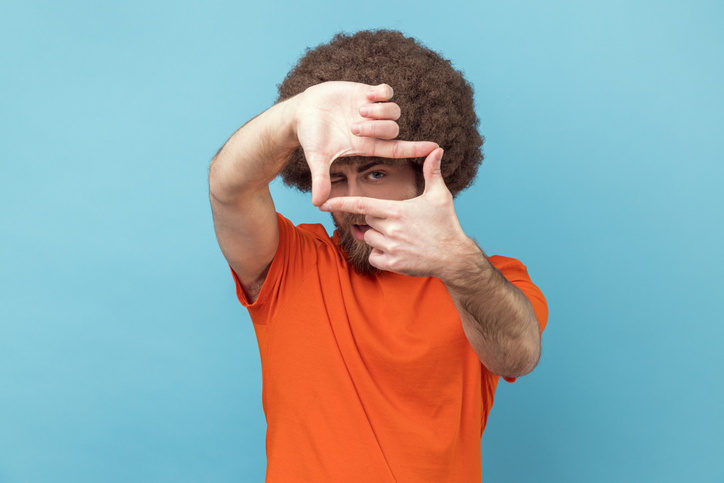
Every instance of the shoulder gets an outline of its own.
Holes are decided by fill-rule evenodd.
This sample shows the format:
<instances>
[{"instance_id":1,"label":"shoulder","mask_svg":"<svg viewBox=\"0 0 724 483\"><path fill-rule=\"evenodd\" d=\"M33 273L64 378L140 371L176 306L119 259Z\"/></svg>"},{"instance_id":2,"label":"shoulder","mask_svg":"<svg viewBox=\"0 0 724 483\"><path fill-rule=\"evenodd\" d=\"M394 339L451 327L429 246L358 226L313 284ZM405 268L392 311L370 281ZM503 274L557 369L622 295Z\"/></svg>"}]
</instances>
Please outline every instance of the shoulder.
<instances>
[{"instance_id":1,"label":"shoulder","mask_svg":"<svg viewBox=\"0 0 724 483\"><path fill-rule=\"evenodd\" d=\"M288 219L277 212L276 216L279 230L279 238L277 248L273 258L261 282L252 288L247 297L237 278L237 294L242 304L250 309L256 316L255 323L264 323L262 319L266 320L267 314L262 317L261 313L277 305L285 303L285 297L290 294L294 294L303 283L308 274L316 268L320 263L326 264L328 260L334 260L337 256L334 246L323 225L319 224L301 224L296 226Z\"/></svg>"},{"instance_id":2,"label":"shoulder","mask_svg":"<svg viewBox=\"0 0 724 483\"><path fill-rule=\"evenodd\" d=\"M318 223L312 224L303 224L295 225L281 214L277 213L280 236L279 245L275 259L272 264L272 269L276 264L279 270L283 271L295 266L309 268L314 264L329 265L340 264L344 257L338 244L338 238L335 232L331 237L323 225Z\"/></svg>"},{"instance_id":3,"label":"shoulder","mask_svg":"<svg viewBox=\"0 0 724 483\"><path fill-rule=\"evenodd\" d=\"M288 236L294 234L316 240L320 242L326 242L331 240L331 238L323 225L318 223L310 224L306 224L304 223L296 225L281 214L277 212L276 214L279 226L281 232Z\"/></svg>"},{"instance_id":4,"label":"shoulder","mask_svg":"<svg viewBox=\"0 0 724 483\"><path fill-rule=\"evenodd\" d=\"M328 234L325 228L322 224L316 223L314 224L300 224L295 227L296 229L301 231L310 236L324 242L332 239Z\"/></svg>"},{"instance_id":5,"label":"shoulder","mask_svg":"<svg viewBox=\"0 0 724 483\"><path fill-rule=\"evenodd\" d=\"M527 267L519 259L497 255L488 256L488 261L505 276L505 278L514 283L517 281L531 281L529 276Z\"/></svg>"},{"instance_id":6,"label":"shoulder","mask_svg":"<svg viewBox=\"0 0 724 483\"><path fill-rule=\"evenodd\" d=\"M306 257L310 257L314 254L315 258L321 256L322 259L336 260L340 255L337 236L335 232L330 236L323 225L318 223L310 224L299 224L295 226L292 221L277 212L280 236L280 245L277 253L283 258L290 256L296 256L301 255Z\"/></svg>"},{"instance_id":7,"label":"shoulder","mask_svg":"<svg viewBox=\"0 0 724 483\"><path fill-rule=\"evenodd\" d=\"M502 271L505 269L526 269L526 266L519 260L514 258L497 255L492 255L487 258L493 266Z\"/></svg>"}]
</instances>

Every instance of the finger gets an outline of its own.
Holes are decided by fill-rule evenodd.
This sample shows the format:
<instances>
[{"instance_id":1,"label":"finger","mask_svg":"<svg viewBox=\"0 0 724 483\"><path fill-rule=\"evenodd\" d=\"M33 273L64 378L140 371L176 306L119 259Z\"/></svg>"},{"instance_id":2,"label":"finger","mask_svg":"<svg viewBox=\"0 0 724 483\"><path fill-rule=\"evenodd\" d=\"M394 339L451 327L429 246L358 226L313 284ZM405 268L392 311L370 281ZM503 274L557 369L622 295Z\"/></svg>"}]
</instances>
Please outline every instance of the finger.
<instances>
[{"instance_id":1,"label":"finger","mask_svg":"<svg viewBox=\"0 0 724 483\"><path fill-rule=\"evenodd\" d=\"M415 158L427 156L438 147L437 143L425 141L420 142L404 141L396 140L394 141L384 140L376 143L370 153L362 153L362 155L390 158Z\"/></svg>"},{"instance_id":2,"label":"finger","mask_svg":"<svg viewBox=\"0 0 724 483\"><path fill-rule=\"evenodd\" d=\"M382 84L371 87L366 96L368 100L375 101L386 101L393 97L394 93L392 87L386 84Z\"/></svg>"},{"instance_id":3,"label":"finger","mask_svg":"<svg viewBox=\"0 0 724 483\"><path fill-rule=\"evenodd\" d=\"M383 249L384 251L389 252L389 243L391 239L391 235L395 235L397 232L393 219L393 214L389 213L390 218L382 218L369 215L365 215L365 223L372 228L368 230L364 234L372 232L373 239L378 241L376 244L368 243L372 246ZM377 234L381 235L384 239L384 242L380 240Z\"/></svg>"},{"instance_id":4,"label":"finger","mask_svg":"<svg viewBox=\"0 0 724 483\"><path fill-rule=\"evenodd\" d=\"M351 129L352 133L360 137L366 137L389 140L390 139L394 139L399 133L399 127L395 121L389 120L377 120L373 121L366 121L352 124Z\"/></svg>"},{"instance_id":5,"label":"finger","mask_svg":"<svg viewBox=\"0 0 724 483\"><path fill-rule=\"evenodd\" d=\"M393 201L361 197L338 197L329 199L320 206L320 210L331 212L345 212L366 215L371 215L378 218L385 218L390 214L396 212L393 203L400 203Z\"/></svg>"},{"instance_id":6,"label":"finger","mask_svg":"<svg viewBox=\"0 0 724 483\"><path fill-rule=\"evenodd\" d=\"M383 218L377 217L370 215L365 215L365 223L371 227L375 230L381 233L386 233L386 224L387 218Z\"/></svg>"},{"instance_id":7,"label":"finger","mask_svg":"<svg viewBox=\"0 0 724 483\"><path fill-rule=\"evenodd\" d=\"M376 248L372 250L368 259L369 263L374 267L380 270L389 270L387 262L387 256L384 252Z\"/></svg>"},{"instance_id":8,"label":"finger","mask_svg":"<svg viewBox=\"0 0 724 483\"><path fill-rule=\"evenodd\" d=\"M387 251L386 248L388 241L385 236L378 231L373 228L368 230L364 234L364 240L367 244L375 249L385 252Z\"/></svg>"},{"instance_id":9,"label":"finger","mask_svg":"<svg viewBox=\"0 0 724 483\"><path fill-rule=\"evenodd\" d=\"M425 182L425 192L432 188L441 184L446 187L441 170L441 162L443 154L443 148L438 148L428 155L423 165L423 174Z\"/></svg>"},{"instance_id":10,"label":"finger","mask_svg":"<svg viewBox=\"0 0 724 483\"><path fill-rule=\"evenodd\" d=\"M366 104L360 107L359 113L363 118L398 120L401 114L401 109L396 103L373 103L371 104Z\"/></svg>"},{"instance_id":11,"label":"finger","mask_svg":"<svg viewBox=\"0 0 724 483\"><path fill-rule=\"evenodd\" d=\"M328 199L331 191L331 182L327 163L321 162L315 162L310 160L308 163L310 168L312 183L312 202L314 206L319 206Z\"/></svg>"}]
</instances>

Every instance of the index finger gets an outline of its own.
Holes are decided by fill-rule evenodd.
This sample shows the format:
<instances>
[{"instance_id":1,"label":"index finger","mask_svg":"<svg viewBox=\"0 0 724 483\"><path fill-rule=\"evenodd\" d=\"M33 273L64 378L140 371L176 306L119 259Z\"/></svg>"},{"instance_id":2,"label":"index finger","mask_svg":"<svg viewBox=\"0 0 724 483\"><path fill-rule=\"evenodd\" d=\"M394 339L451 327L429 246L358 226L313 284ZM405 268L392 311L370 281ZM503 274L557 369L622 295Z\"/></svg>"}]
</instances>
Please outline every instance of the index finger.
<instances>
[{"instance_id":1,"label":"index finger","mask_svg":"<svg viewBox=\"0 0 724 483\"><path fill-rule=\"evenodd\" d=\"M373 198L359 197L338 197L329 199L320 206L320 210L330 212L335 211L339 211L364 215L369 215L378 218L387 218L393 211L395 201L377 199Z\"/></svg>"},{"instance_id":2,"label":"index finger","mask_svg":"<svg viewBox=\"0 0 724 483\"><path fill-rule=\"evenodd\" d=\"M392 141L386 140L377 140L370 155L372 156L390 158L410 158L425 157L439 147L436 143L427 141L408 141L396 140Z\"/></svg>"}]
</instances>

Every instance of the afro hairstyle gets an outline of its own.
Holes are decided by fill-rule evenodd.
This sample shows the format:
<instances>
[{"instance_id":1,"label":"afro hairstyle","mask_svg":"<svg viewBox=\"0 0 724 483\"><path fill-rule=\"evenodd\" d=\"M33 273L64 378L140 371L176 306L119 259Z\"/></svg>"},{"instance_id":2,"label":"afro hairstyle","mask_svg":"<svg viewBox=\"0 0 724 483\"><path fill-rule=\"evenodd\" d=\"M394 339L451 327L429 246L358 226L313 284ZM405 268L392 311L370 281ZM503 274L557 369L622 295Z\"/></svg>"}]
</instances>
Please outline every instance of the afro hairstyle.
<instances>
[{"instance_id":1,"label":"afro hairstyle","mask_svg":"<svg viewBox=\"0 0 724 483\"><path fill-rule=\"evenodd\" d=\"M472 184L483 158L482 150L483 138L478 131L479 121L474 110L473 89L460 72L453 68L450 62L410 37L405 37L401 32L386 30L361 31L351 35L339 33L328 43L306 51L279 86L279 102L289 99L314 85L329 81L348 81L374 85L385 83L394 89L393 101L400 106L402 113L398 121L399 129L398 139L413 141L433 141L445 150L441 170L446 186L454 196ZM284 183L301 191L311 191L311 176L302 148L298 148L290 157L281 173ZM422 166L425 158L410 159L417 172L418 182L422 181Z\"/></svg>"}]
</instances>

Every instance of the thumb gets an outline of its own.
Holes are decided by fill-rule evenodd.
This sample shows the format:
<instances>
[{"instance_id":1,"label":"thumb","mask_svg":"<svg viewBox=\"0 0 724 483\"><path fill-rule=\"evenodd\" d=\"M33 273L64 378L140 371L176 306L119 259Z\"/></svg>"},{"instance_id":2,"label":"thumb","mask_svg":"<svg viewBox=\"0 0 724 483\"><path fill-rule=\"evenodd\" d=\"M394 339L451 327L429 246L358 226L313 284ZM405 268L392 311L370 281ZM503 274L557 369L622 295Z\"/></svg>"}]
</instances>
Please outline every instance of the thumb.
<instances>
[{"instance_id":1,"label":"thumb","mask_svg":"<svg viewBox=\"0 0 724 483\"><path fill-rule=\"evenodd\" d=\"M438 148L428 155L424 162L423 169L423 174L425 182L425 192L427 192L442 184L443 187L446 187L441 171L441 162L444 150L442 148Z\"/></svg>"},{"instance_id":2,"label":"thumb","mask_svg":"<svg viewBox=\"0 0 724 483\"><path fill-rule=\"evenodd\" d=\"M329 170L329 163L318 159L308 159L308 164L310 169L312 185L312 202L314 206L320 206L328 199L331 191L331 186Z\"/></svg>"}]
</instances>

